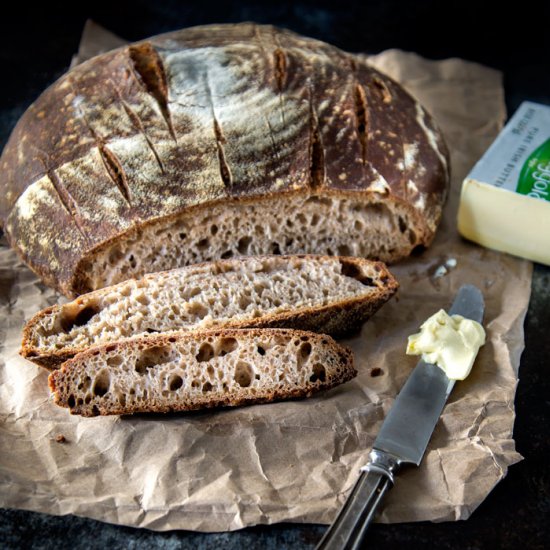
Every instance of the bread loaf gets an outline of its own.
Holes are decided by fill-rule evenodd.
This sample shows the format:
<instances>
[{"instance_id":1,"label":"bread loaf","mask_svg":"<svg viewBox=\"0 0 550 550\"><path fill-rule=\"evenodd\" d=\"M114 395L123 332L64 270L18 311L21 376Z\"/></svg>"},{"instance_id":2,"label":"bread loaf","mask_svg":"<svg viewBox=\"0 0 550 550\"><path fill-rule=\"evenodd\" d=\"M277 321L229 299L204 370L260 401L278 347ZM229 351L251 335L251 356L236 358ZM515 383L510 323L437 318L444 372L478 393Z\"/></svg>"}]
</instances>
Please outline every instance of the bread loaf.
<instances>
[{"instance_id":1,"label":"bread loaf","mask_svg":"<svg viewBox=\"0 0 550 550\"><path fill-rule=\"evenodd\" d=\"M429 245L439 222L449 179L449 158L442 136L429 114L402 87L358 57L321 42L268 26L241 24L197 27L162 35L98 56L72 69L45 91L20 119L0 159L0 215L9 243L38 275L70 297L145 274L204 261L240 255L314 253L368 257L392 262L408 255L415 248Z\"/></svg>"},{"instance_id":2,"label":"bread loaf","mask_svg":"<svg viewBox=\"0 0 550 550\"><path fill-rule=\"evenodd\" d=\"M303 331L280 329L243 329L161 335L149 338L136 338L91 349L74 357L49 375L49 384L57 404L69 408L71 413L86 416L156 412L182 411L221 406L233 406L308 396L319 390L327 389L356 376L351 351L335 343L330 337Z\"/></svg>"},{"instance_id":3,"label":"bread loaf","mask_svg":"<svg viewBox=\"0 0 550 550\"><path fill-rule=\"evenodd\" d=\"M395 293L398 284L383 264L357 258L306 256L266 256L226 260L147 275L139 280L132 280L84 295L72 302L47 308L33 317L25 326L21 355L41 365L53 369L65 360L94 345L116 341L141 335L178 330L202 330L221 327L286 327L320 331L335 335L342 334L361 324Z\"/></svg>"}]
</instances>

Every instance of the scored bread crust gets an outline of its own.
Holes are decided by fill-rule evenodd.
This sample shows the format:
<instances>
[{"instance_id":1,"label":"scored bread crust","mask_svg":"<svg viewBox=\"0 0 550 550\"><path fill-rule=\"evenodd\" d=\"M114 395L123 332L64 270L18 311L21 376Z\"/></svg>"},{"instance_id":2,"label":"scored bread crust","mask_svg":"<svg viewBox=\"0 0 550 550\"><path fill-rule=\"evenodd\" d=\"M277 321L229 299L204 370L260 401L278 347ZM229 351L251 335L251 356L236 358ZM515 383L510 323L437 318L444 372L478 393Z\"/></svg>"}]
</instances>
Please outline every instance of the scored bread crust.
<instances>
[{"instance_id":1,"label":"scored bread crust","mask_svg":"<svg viewBox=\"0 0 550 550\"><path fill-rule=\"evenodd\" d=\"M246 213L255 206L268 234L252 243L257 253L343 253L340 248L356 246L348 255L364 255L391 262L407 256L416 247L429 245L439 222L449 180L449 156L442 136L429 114L397 83L368 65L362 58L292 32L248 23L197 27L162 35L98 56L70 70L40 96L19 120L0 159L0 215L9 244L45 282L71 297L155 269L154 259L143 263L132 252L141 238L158 258L165 254L174 267L241 253L241 237L253 234ZM275 215L280 208L290 211L311 198L332 201L335 210L345 200L350 214L321 239L320 226L300 222L297 215L285 214L308 238L295 244ZM219 206L231 217L225 226L233 232L209 236L215 247L204 247L180 230L182 247L170 255L154 232L183 224L192 227ZM351 233L363 206L367 220L385 212L384 231L374 224ZM321 203L321 211L330 218L337 218ZM120 275L125 264L139 264Z\"/></svg>"},{"instance_id":2,"label":"scored bread crust","mask_svg":"<svg viewBox=\"0 0 550 550\"><path fill-rule=\"evenodd\" d=\"M74 323L81 313L90 310L95 315L103 308L112 305L110 298L116 296L115 307L131 292L140 293L132 302L150 298L151 290L157 290L162 297L167 278L179 277L184 293L190 277L200 275L202 288L208 288L214 283L216 274L239 273L268 273L270 283L281 272L309 270L332 264L337 271L327 273L336 277L349 278L362 284L351 296L327 299L325 303L312 306L289 304L284 308L276 307L273 312L262 310L261 315L245 311L241 317L216 318L210 310L205 317L211 320L186 327L186 330L202 331L212 328L291 328L324 333L334 336L342 336L357 328L377 311L398 290L398 283L383 263L359 258L301 255L297 256L263 256L232 259L190 266L169 272L160 272L147 275L140 281L128 281L84 295L70 303L52 306L37 313L25 324L20 355L45 368L54 369L68 359L92 346L143 334L94 336L93 341L77 346L68 344L60 348L52 348L43 343L44 335L66 334L67 325ZM193 301L194 296L187 300L182 296L177 304L180 311ZM182 330L182 321L175 319L171 324L170 330ZM308 287L299 290L307 295ZM276 295L284 303L284 296ZM93 316L83 324L92 321ZM161 332L168 332L165 326ZM241 281L239 288L246 284ZM301 281L296 277L296 285ZM235 309L235 304L228 304ZM163 299L157 296L156 301Z\"/></svg>"},{"instance_id":3,"label":"scored bread crust","mask_svg":"<svg viewBox=\"0 0 550 550\"><path fill-rule=\"evenodd\" d=\"M290 329L228 329L202 332L166 334L147 338L135 338L124 341L95 347L75 356L49 375L49 386L57 405L69 408L71 413L86 416L131 414L145 412L162 412L187 411L205 408L247 405L285 399L307 397L345 382L356 376L351 350L338 344L330 336ZM204 345L209 346L210 355L204 355Z\"/></svg>"}]
</instances>

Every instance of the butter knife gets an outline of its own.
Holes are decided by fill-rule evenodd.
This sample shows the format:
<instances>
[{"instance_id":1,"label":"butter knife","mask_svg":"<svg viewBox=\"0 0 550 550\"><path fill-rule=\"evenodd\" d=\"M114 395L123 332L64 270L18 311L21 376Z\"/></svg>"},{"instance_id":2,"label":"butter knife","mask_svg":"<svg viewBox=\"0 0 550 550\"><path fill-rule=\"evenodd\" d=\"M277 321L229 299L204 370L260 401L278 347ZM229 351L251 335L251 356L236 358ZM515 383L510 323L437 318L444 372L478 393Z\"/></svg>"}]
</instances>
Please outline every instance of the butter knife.
<instances>
[{"instance_id":1,"label":"butter knife","mask_svg":"<svg viewBox=\"0 0 550 550\"><path fill-rule=\"evenodd\" d=\"M359 478L344 506L317 546L317 550L355 550L359 548L368 526L386 491L393 485L395 474L402 465L419 465L421 461L436 424L456 381L449 379L442 369L421 359L411 374L397 397L376 438L369 456L369 462L363 467ZM450 315L457 314L481 323L483 318L484 308L483 295L474 285L464 285L460 289L449 311Z\"/></svg>"}]
</instances>

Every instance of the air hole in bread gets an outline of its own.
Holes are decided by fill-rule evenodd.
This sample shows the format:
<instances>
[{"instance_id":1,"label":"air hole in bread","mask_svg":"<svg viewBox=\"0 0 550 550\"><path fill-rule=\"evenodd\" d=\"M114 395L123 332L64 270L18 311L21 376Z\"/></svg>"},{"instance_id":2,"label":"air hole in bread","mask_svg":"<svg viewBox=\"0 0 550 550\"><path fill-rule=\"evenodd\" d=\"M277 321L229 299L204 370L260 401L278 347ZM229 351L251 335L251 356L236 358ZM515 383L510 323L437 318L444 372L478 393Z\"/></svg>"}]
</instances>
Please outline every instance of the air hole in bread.
<instances>
[{"instance_id":1,"label":"air hole in bread","mask_svg":"<svg viewBox=\"0 0 550 550\"><path fill-rule=\"evenodd\" d=\"M357 279L361 276L361 272L359 268L354 263L344 260L340 261L342 275L358 280Z\"/></svg>"},{"instance_id":2,"label":"air hole in bread","mask_svg":"<svg viewBox=\"0 0 550 550\"><path fill-rule=\"evenodd\" d=\"M167 346L155 346L153 347L144 349L138 358L135 365L135 371L142 375L146 373L148 369L150 369L162 364L169 363L172 359L173 353L171 347Z\"/></svg>"},{"instance_id":3,"label":"air hole in bread","mask_svg":"<svg viewBox=\"0 0 550 550\"><path fill-rule=\"evenodd\" d=\"M187 309L189 314L196 315L198 319L203 319L208 313L208 308L204 305L198 302L193 302L188 305Z\"/></svg>"},{"instance_id":4,"label":"air hole in bread","mask_svg":"<svg viewBox=\"0 0 550 550\"><path fill-rule=\"evenodd\" d=\"M303 342L298 349L297 360L297 365L298 369L301 369L308 359L310 355L312 350L312 346L309 342Z\"/></svg>"},{"instance_id":5,"label":"air hole in bread","mask_svg":"<svg viewBox=\"0 0 550 550\"><path fill-rule=\"evenodd\" d=\"M109 263L114 264L118 263L123 257L123 253L119 250L118 249L114 249L109 255L108 259Z\"/></svg>"},{"instance_id":6,"label":"air hole in bread","mask_svg":"<svg viewBox=\"0 0 550 550\"><path fill-rule=\"evenodd\" d=\"M110 367L117 367L123 364L123 357L119 355L114 355L116 356L108 357L107 360L107 365Z\"/></svg>"},{"instance_id":7,"label":"air hole in bread","mask_svg":"<svg viewBox=\"0 0 550 550\"><path fill-rule=\"evenodd\" d=\"M205 382L202 387L202 392L205 393L212 391L213 387L211 383L207 382Z\"/></svg>"},{"instance_id":8,"label":"air hole in bread","mask_svg":"<svg viewBox=\"0 0 550 550\"><path fill-rule=\"evenodd\" d=\"M109 391L110 385L110 376L109 372L105 369L104 369L99 372L95 378L92 389L93 396L98 396L100 397L105 395Z\"/></svg>"},{"instance_id":9,"label":"air hole in bread","mask_svg":"<svg viewBox=\"0 0 550 550\"><path fill-rule=\"evenodd\" d=\"M74 408L76 403L75 401L75 397L72 393L68 398L68 401L67 401L69 408Z\"/></svg>"},{"instance_id":10,"label":"air hole in bread","mask_svg":"<svg viewBox=\"0 0 550 550\"><path fill-rule=\"evenodd\" d=\"M197 248L200 250L205 250L209 245L209 239L207 238L206 238L199 240L196 244Z\"/></svg>"},{"instance_id":11,"label":"air hole in bread","mask_svg":"<svg viewBox=\"0 0 550 550\"><path fill-rule=\"evenodd\" d=\"M190 299L198 295L202 292L201 288L197 287L192 287L188 289L185 289L184 294L185 299L189 300Z\"/></svg>"},{"instance_id":12,"label":"air hole in bread","mask_svg":"<svg viewBox=\"0 0 550 550\"><path fill-rule=\"evenodd\" d=\"M383 370L377 366L370 371L370 376L373 377L377 377L382 375L383 374Z\"/></svg>"},{"instance_id":13,"label":"air hole in bread","mask_svg":"<svg viewBox=\"0 0 550 550\"><path fill-rule=\"evenodd\" d=\"M398 216L398 226L401 233L405 233L407 230L407 225L404 219L400 216Z\"/></svg>"},{"instance_id":14,"label":"air hole in bread","mask_svg":"<svg viewBox=\"0 0 550 550\"><path fill-rule=\"evenodd\" d=\"M272 254L279 255L281 254L280 246L279 243L275 242L273 242L271 246L272 250Z\"/></svg>"},{"instance_id":15,"label":"air hole in bread","mask_svg":"<svg viewBox=\"0 0 550 550\"><path fill-rule=\"evenodd\" d=\"M310 382L315 382L319 381L324 382L326 377L326 372L325 368L322 364L318 363L315 363L312 368L312 374L310 377Z\"/></svg>"},{"instance_id":16,"label":"air hole in bread","mask_svg":"<svg viewBox=\"0 0 550 550\"><path fill-rule=\"evenodd\" d=\"M249 236L244 236L246 237L241 237L238 241L237 249L240 254L246 254L253 239Z\"/></svg>"},{"instance_id":17,"label":"air hole in bread","mask_svg":"<svg viewBox=\"0 0 550 550\"><path fill-rule=\"evenodd\" d=\"M136 301L145 306L146 306L150 304L150 300L146 295L142 294L137 296L136 297Z\"/></svg>"},{"instance_id":18,"label":"air hole in bread","mask_svg":"<svg viewBox=\"0 0 550 550\"><path fill-rule=\"evenodd\" d=\"M251 365L247 363L241 361L237 365L235 370L234 379L241 387L248 387L251 383L254 376L254 372Z\"/></svg>"},{"instance_id":19,"label":"air hole in bread","mask_svg":"<svg viewBox=\"0 0 550 550\"><path fill-rule=\"evenodd\" d=\"M238 347L238 343L236 339L227 337L229 338L222 338L218 343L218 355L222 357L234 351Z\"/></svg>"},{"instance_id":20,"label":"air hole in bread","mask_svg":"<svg viewBox=\"0 0 550 550\"><path fill-rule=\"evenodd\" d=\"M203 343L199 348L199 350L196 356L196 360L199 362L203 362L208 361L214 357L214 350L213 346L208 343Z\"/></svg>"},{"instance_id":21,"label":"air hole in bread","mask_svg":"<svg viewBox=\"0 0 550 550\"><path fill-rule=\"evenodd\" d=\"M257 351L259 355L264 356L266 353L265 348L262 346L257 346Z\"/></svg>"},{"instance_id":22,"label":"air hole in bread","mask_svg":"<svg viewBox=\"0 0 550 550\"><path fill-rule=\"evenodd\" d=\"M266 285L262 283L263 284L255 284L254 287L254 292L261 298L266 289Z\"/></svg>"},{"instance_id":23,"label":"air hole in bread","mask_svg":"<svg viewBox=\"0 0 550 550\"><path fill-rule=\"evenodd\" d=\"M218 232L218 226L214 224L210 227L210 229L211 235L215 236Z\"/></svg>"},{"instance_id":24,"label":"air hole in bread","mask_svg":"<svg viewBox=\"0 0 550 550\"><path fill-rule=\"evenodd\" d=\"M229 250L227 250L220 255L221 259L227 259L232 257L233 255L233 251Z\"/></svg>"},{"instance_id":25,"label":"air hole in bread","mask_svg":"<svg viewBox=\"0 0 550 550\"><path fill-rule=\"evenodd\" d=\"M358 281L366 286L376 286L374 280L370 277L363 275L362 271L353 263L348 261L342 260L340 261L341 267L341 272L344 276L352 278Z\"/></svg>"},{"instance_id":26,"label":"air hole in bread","mask_svg":"<svg viewBox=\"0 0 550 550\"><path fill-rule=\"evenodd\" d=\"M75 327L83 326L89 322L100 310L98 306L94 304L90 304L75 313L73 308L64 308L61 317L60 322L62 330L67 333L71 331Z\"/></svg>"},{"instance_id":27,"label":"air hole in bread","mask_svg":"<svg viewBox=\"0 0 550 550\"><path fill-rule=\"evenodd\" d=\"M242 295L239 299L238 305L241 310L246 310L248 306L252 303L252 299L248 296L244 295Z\"/></svg>"},{"instance_id":28,"label":"air hole in bread","mask_svg":"<svg viewBox=\"0 0 550 550\"><path fill-rule=\"evenodd\" d=\"M169 382L169 387L170 391L175 391L182 387L183 383L183 381L182 377L176 374L175 374L170 377Z\"/></svg>"}]
</instances>

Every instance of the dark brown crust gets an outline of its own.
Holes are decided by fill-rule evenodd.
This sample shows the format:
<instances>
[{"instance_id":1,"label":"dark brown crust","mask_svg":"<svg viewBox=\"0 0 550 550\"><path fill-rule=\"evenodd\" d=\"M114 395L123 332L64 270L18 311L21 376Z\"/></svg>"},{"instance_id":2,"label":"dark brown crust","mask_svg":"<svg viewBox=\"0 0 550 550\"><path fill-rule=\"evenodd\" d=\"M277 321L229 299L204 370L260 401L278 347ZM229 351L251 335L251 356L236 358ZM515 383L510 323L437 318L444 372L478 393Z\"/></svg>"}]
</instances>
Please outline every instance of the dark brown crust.
<instances>
[{"instance_id":1,"label":"dark brown crust","mask_svg":"<svg viewBox=\"0 0 550 550\"><path fill-rule=\"evenodd\" d=\"M379 278L372 281L377 287L377 291L372 296L340 301L324 307L308 308L260 317L247 322L233 322L225 326L229 329L254 328L288 328L322 333L337 337L345 335L358 328L398 291L399 284L382 262L374 262L364 259L352 257L338 257L303 255L294 256L277 256L277 261L291 261L295 258L314 258L326 261L336 261L346 266L348 270L356 269L359 277L367 267L372 267L379 272ZM35 314L26 324L23 330L23 338L20 354L35 363L50 370L56 369L65 361L82 352L82 348L69 348L46 354L32 344L34 327L45 317L60 311L61 306L53 305ZM192 269L200 268L211 264L213 271L218 270L226 271L231 265L244 263L246 259L221 260L207 264L196 264ZM96 297L110 291L112 286L78 297L78 303L84 304ZM145 276L153 279L163 274L163 271Z\"/></svg>"},{"instance_id":2,"label":"dark brown crust","mask_svg":"<svg viewBox=\"0 0 550 550\"><path fill-rule=\"evenodd\" d=\"M269 402L276 400L290 399L308 397L320 391L326 390L353 379L357 374L354 364L352 350L337 343L328 336L305 331L286 329L228 329L211 331L178 333L151 336L147 338L136 338L116 343L97 346L79 354L62 365L60 369L53 371L48 378L48 383L56 404L70 409L71 414L78 414L83 416L114 415L141 413L156 413L177 412L218 407L230 407ZM114 408L98 407L94 409L86 406L69 406L68 396L62 394L60 388L65 373L92 356L106 352L115 346L120 350L141 346L146 348L167 345L170 341L181 340L202 340L210 336L241 338L245 335L260 338L264 335L270 337L278 333L289 338L302 337L324 344L340 360L341 373L334 375L329 372L325 381L318 380L304 387L282 390L276 387L266 389L263 393L259 392L253 396L238 394L219 397L210 397L191 403L179 403L174 406L161 406L148 403L137 407Z\"/></svg>"},{"instance_id":3,"label":"dark brown crust","mask_svg":"<svg viewBox=\"0 0 550 550\"><path fill-rule=\"evenodd\" d=\"M241 24L197 27L163 35L94 58L71 70L43 93L20 119L0 159L0 214L9 243L26 263L47 283L69 296L90 289L82 288L82 267L110 244L128 237L144 226L174 219L193 209L204 210L219 202L268 200L285 195L290 201L295 194L343 195L400 204L409 210L418 241L384 259L391 262L407 255L416 244L429 245L438 224L449 181L448 151L432 119L399 85L358 58L323 43L267 26ZM221 119L218 113L224 95L235 102L254 86L259 111L250 114L259 133L250 140L242 125ZM416 144L414 163L406 163L405 144ZM200 117L191 114L198 105L202 109Z\"/></svg>"}]
</instances>

